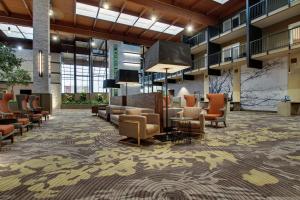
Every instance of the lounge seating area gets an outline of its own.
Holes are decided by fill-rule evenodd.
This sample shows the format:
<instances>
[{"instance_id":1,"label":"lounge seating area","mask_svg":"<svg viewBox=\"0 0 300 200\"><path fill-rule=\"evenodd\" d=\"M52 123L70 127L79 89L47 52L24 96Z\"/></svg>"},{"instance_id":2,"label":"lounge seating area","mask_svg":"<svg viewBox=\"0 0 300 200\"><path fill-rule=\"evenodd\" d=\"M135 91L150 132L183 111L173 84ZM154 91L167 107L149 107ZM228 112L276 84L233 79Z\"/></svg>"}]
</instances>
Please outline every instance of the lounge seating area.
<instances>
[{"instance_id":1,"label":"lounge seating area","mask_svg":"<svg viewBox=\"0 0 300 200\"><path fill-rule=\"evenodd\" d=\"M140 0L0 0L0 200L186 200L300 200L300 0Z\"/></svg>"},{"instance_id":2,"label":"lounge seating area","mask_svg":"<svg viewBox=\"0 0 300 200\"><path fill-rule=\"evenodd\" d=\"M2 147L2 143L9 138L12 144L14 142L14 138L18 133L22 136L25 130L28 132L33 128L35 124L40 127L42 123L42 118L43 116L45 121L48 119L50 114L49 111L42 111L42 107L39 107L39 97L35 95L17 95L17 104L18 110L12 111L9 104L12 99L13 101L14 95L11 93L0 93L0 134L1 132L0 139L0 148ZM28 99L32 99L31 105L28 103Z\"/></svg>"}]
</instances>

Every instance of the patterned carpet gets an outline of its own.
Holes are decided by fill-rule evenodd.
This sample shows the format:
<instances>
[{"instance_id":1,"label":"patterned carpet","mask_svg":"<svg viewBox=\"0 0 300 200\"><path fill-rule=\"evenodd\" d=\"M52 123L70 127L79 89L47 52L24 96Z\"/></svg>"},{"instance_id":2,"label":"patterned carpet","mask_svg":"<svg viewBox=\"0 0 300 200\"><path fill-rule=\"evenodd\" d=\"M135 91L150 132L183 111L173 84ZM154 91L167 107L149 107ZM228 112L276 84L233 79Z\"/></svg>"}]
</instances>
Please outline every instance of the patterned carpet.
<instances>
[{"instance_id":1,"label":"patterned carpet","mask_svg":"<svg viewBox=\"0 0 300 200\"><path fill-rule=\"evenodd\" d=\"M196 199L282 199L286 200L295 199L300 199L300 117L283 118L273 114L246 112L230 112L228 119L228 128L206 128L206 138L193 140L191 144L162 143L157 141L152 145L139 147L122 144L118 142L120 138L117 129L99 118L91 115L89 111L75 110L56 111L49 122L43 123L42 128L37 128L16 138L15 144L8 144L2 147L0 154L0 199L65 199L80 200L99 199L103 200L142 199L152 199L156 200L165 199L175 200Z\"/></svg>"}]
</instances>

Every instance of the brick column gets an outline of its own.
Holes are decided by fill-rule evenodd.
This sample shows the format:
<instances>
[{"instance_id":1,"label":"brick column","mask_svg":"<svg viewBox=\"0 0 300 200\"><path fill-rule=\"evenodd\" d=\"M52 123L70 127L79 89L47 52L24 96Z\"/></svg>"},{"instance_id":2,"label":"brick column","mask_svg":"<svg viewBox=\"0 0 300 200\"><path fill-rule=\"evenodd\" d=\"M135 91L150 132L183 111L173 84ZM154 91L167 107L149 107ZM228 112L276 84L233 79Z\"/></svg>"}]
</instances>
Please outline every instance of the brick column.
<instances>
[{"instance_id":1,"label":"brick column","mask_svg":"<svg viewBox=\"0 0 300 200\"><path fill-rule=\"evenodd\" d=\"M49 62L50 48L50 19L48 14L50 7L50 0L33 0L33 58L33 93L50 93L50 69L49 65L50 61ZM42 52L42 76L40 76L39 57L39 52Z\"/></svg>"}]
</instances>

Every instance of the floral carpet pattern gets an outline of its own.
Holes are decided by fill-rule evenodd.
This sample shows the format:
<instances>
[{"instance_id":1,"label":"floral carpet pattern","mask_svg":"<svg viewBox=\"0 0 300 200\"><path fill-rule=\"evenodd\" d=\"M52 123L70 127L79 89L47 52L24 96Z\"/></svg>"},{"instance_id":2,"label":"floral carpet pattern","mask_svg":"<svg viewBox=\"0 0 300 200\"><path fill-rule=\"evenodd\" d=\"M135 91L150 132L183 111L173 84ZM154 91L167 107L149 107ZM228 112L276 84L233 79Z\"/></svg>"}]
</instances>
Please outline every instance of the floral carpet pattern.
<instances>
[{"instance_id":1,"label":"floral carpet pattern","mask_svg":"<svg viewBox=\"0 0 300 200\"><path fill-rule=\"evenodd\" d=\"M156 200L167 199L174 200L197 199L282 199L287 200L300 199L300 117L281 117L273 113L232 112L228 115L228 128L218 128L206 127L206 135L201 138L193 139L191 144L153 141L153 144L139 147L118 142L122 137L118 135L118 129L102 119L91 115L90 111L80 110L62 110L57 112L39 128L35 128L22 136L17 136L14 144L5 143L0 152L0 199L63 199L82 200L99 199L103 200L140 199L152 199Z\"/></svg>"}]
</instances>

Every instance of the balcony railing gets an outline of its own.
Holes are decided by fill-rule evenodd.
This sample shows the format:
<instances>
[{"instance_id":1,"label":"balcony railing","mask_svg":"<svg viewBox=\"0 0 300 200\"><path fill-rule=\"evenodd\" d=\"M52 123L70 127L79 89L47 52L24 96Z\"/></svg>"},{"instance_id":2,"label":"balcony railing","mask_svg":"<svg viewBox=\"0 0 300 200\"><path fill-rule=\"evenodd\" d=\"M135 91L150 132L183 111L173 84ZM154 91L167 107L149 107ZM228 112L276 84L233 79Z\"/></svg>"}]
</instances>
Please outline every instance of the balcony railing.
<instances>
[{"instance_id":1,"label":"balcony railing","mask_svg":"<svg viewBox=\"0 0 300 200\"><path fill-rule=\"evenodd\" d=\"M247 57L246 56L246 44L241 44L241 45L226 49L223 50L219 52L212 54L211 53L208 57L208 65L210 66L223 63L226 62L231 62L238 59Z\"/></svg>"},{"instance_id":2,"label":"balcony railing","mask_svg":"<svg viewBox=\"0 0 300 200\"><path fill-rule=\"evenodd\" d=\"M250 42L250 55L254 55L266 52L272 50L280 49L281 48L288 47L291 45L300 44L300 26L287 30L267 35L259 39Z\"/></svg>"},{"instance_id":3,"label":"balcony railing","mask_svg":"<svg viewBox=\"0 0 300 200\"><path fill-rule=\"evenodd\" d=\"M207 56L204 56L197 58L193 60L192 70L197 69L202 69L207 67Z\"/></svg>"},{"instance_id":4,"label":"balcony railing","mask_svg":"<svg viewBox=\"0 0 300 200\"><path fill-rule=\"evenodd\" d=\"M219 35L220 34L224 33L240 26L246 23L246 12L247 11L243 10L236 15L222 22L222 23L215 27L210 29L210 35L209 33L210 38L212 38Z\"/></svg>"},{"instance_id":5,"label":"balcony railing","mask_svg":"<svg viewBox=\"0 0 300 200\"><path fill-rule=\"evenodd\" d=\"M273 11L278 9L279 8L289 4L291 2L296 0L261 0L261 1L251 6L250 7L250 19L252 20L260 17Z\"/></svg>"},{"instance_id":6,"label":"balcony railing","mask_svg":"<svg viewBox=\"0 0 300 200\"><path fill-rule=\"evenodd\" d=\"M190 45L192 47L202 43L206 41L206 31L208 30L204 30L202 31L188 39L187 39L186 43Z\"/></svg>"}]
</instances>

